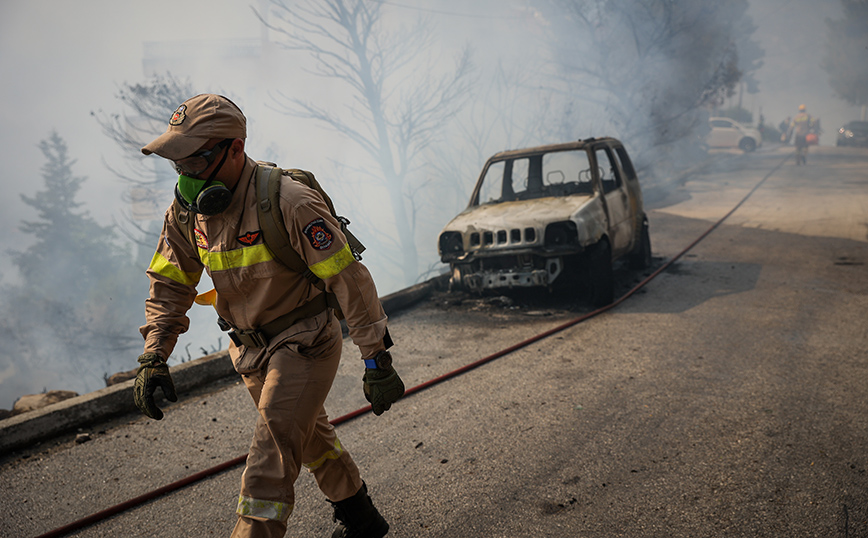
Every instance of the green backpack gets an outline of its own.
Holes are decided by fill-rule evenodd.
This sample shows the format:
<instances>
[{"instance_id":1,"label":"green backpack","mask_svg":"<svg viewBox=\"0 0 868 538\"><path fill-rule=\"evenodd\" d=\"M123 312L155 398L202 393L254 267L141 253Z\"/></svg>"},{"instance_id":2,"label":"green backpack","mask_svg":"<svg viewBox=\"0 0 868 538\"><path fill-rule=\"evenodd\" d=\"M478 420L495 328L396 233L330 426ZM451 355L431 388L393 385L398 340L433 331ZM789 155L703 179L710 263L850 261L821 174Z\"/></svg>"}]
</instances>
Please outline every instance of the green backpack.
<instances>
[{"instance_id":1,"label":"green backpack","mask_svg":"<svg viewBox=\"0 0 868 538\"><path fill-rule=\"evenodd\" d=\"M324 291L325 286L321 279L311 272L307 265L292 247L279 205L280 180L285 175L317 191L325 202L332 216L337 220L355 258L361 261L361 254L366 248L348 229L350 222L347 218L337 215L332 201L311 172L298 169L280 169L274 163L258 161L255 180L258 200L257 210L264 243L280 262L292 270L302 274L317 288ZM184 230L191 245L196 246L195 233L190 213L175 200L173 207L175 218ZM334 308L339 319L343 317L335 296L326 292L328 306Z\"/></svg>"}]
</instances>

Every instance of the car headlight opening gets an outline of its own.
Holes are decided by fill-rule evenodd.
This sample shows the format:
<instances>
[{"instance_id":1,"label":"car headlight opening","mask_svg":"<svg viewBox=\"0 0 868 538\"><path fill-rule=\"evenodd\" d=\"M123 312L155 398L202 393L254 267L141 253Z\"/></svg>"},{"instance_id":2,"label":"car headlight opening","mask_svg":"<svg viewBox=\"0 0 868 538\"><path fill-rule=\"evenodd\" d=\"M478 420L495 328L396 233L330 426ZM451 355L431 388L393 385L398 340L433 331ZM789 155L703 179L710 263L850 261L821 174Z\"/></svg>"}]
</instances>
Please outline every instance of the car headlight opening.
<instances>
[{"instance_id":1,"label":"car headlight opening","mask_svg":"<svg viewBox=\"0 0 868 538\"><path fill-rule=\"evenodd\" d=\"M576 223L572 221L563 221L549 224L546 228L544 244L547 248L568 246L578 244L578 236Z\"/></svg>"},{"instance_id":2,"label":"car headlight opening","mask_svg":"<svg viewBox=\"0 0 868 538\"><path fill-rule=\"evenodd\" d=\"M463 254L464 250L462 236L460 232L449 231L441 233L439 240L440 256L454 256Z\"/></svg>"}]
</instances>

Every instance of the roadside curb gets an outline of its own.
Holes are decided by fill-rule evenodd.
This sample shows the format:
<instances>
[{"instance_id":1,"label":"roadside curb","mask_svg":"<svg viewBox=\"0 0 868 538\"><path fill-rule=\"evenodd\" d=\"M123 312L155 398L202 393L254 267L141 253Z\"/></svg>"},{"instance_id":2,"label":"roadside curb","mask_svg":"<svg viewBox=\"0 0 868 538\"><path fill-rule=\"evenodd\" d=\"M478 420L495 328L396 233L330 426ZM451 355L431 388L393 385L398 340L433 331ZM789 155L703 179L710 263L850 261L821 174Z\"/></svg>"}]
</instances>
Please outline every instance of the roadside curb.
<instances>
[{"instance_id":1,"label":"roadside curb","mask_svg":"<svg viewBox=\"0 0 868 538\"><path fill-rule=\"evenodd\" d=\"M43 408L0 420L0 455L70 432L85 425L115 417L135 410L132 391L136 379L131 379L121 383L50 405ZM177 393L183 393L236 374L227 351L225 350L172 367L172 376ZM380 298L387 315L392 315L415 304L429 296L433 291L445 285L449 275L441 275L419 284L398 291Z\"/></svg>"}]
</instances>

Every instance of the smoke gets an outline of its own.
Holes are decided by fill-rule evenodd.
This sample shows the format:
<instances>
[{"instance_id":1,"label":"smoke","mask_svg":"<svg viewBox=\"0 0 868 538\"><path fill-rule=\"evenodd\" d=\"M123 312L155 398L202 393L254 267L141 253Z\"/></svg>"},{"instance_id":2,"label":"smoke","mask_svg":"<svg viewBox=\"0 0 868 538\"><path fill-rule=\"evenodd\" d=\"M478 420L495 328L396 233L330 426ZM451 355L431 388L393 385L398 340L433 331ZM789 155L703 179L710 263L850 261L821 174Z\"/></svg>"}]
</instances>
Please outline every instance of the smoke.
<instances>
[{"instance_id":1,"label":"smoke","mask_svg":"<svg viewBox=\"0 0 868 538\"><path fill-rule=\"evenodd\" d=\"M761 109L767 123L777 125L781 120L796 115L799 104L806 104L810 115L821 118L825 133L820 136L820 145L834 145L836 129L845 123L859 118L859 109L837 99L828 83L827 75L820 66L824 51L826 30L825 18L840 19L843 13L841 1L812 2L807 0L790 1L778 0L756 0L751 3L750 12L759 28L755 35L765 51L764 64L758 75L761 90L759 94L745 99L745 107L758 114Z\"/></svg>"},{"instance_id":2,"label":"smoke","mask_svg":"<svg viewBox=\"0 0 868 538\"><path fill-rule=\"evenodd\" d=\"M182 9L170 0L130 3L97 0L81 3L11 0L0 3L0 69L3 73L0 148L4 165L0 203L0 251L25 250L32 238L17 229L21 221L35 218L30 209L19 203L19 194L33 195L40 187L39 167L44 163L36 145L54 129L67 141L76 174L87 177L79 197L95 220L104 226L121 226L129 219L128 185L112 171L123 168L124 156L91 115L91 111L120 112L118 86L166 73L189 80L197 92L223 92L241 106L249 120L248 153L255 158L314 171L368 248L364 261L374 274L381 296L406 285L378 238L396 230L390 207L382 192L372 192L358 172L375 164L344 135L317 124L281 113L273 98L280 93L308 100L345 117L361 114L348 91L312 73L313 59L274 46L275 36L261 25L248 3L219 0L189 0ZM440 271L435 242L440 228L464 206L486 156L504 149L603 135L622 136L631 151L640 152L697 123L689 112L668 132L655 131L649 114L672 116L683 95L662 90L652 102L633 90L633 98L600 93L580 71L568 72L557 52L573 48L576 60L607 61L622 80L629 81L624 52L601 41L606 31L618 28L627 20L608 13L608 25L584 41L566 41L564 3L518 0L473 2L407 0L381 3L390 27L410 28L422 16L434 35L434 71L447 72L460 48L470 45L477 78L465 107L431 141L413 180L414 190L401 194L412 198L420 271ZM804 102L829 130L859 114L834 98L818 65L822 54L823 18L839 16L839 3L802 0L754 0L747 11L757 29L752 35L766 52L762 66L754 73L759 92L737 91L723 106L738 100L758 118L761 109L767 123L777 124ZM718 23L713 33L687 33L678 41L660 44L669 54L656 55L648 66L651 83L662 86L674 77L693 86L706 82L690 78L700 58L684 53L688 49L707 50L701 39L723 39L728 35ZM68 381L45 376L22 386L25 368L52 371L50 357L25 366L8 356L0 361L0 406L7 406L22 393L68 388ZM196 357L217 346L220 333L208 308L193 306L191 331L179 341L176 360ZM135 368L135 353L98 366L81 389L99 388L102 373ZM0 258L0 284L21 282L6 255ZM251 5L263 12L265 0L255 0ZM697 13L710 3L696 0ZM828 133L820 143L835 143ZM616 1L593 3L617 7ZM64 267L57 267L59 281Z\"/></svg>"}]
</instances>

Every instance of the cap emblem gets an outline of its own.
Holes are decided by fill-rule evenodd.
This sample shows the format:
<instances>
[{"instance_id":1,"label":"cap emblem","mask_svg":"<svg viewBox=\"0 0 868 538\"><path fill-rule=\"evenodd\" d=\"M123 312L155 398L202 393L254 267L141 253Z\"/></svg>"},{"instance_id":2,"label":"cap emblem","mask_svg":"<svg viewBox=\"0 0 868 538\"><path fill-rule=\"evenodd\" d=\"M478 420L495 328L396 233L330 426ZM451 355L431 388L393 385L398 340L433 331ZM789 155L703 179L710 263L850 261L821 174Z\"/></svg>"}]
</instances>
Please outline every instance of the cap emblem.
<instances>
[{"instance_id":1,"label":"cap emblem","mask_svg":"<svg viewBox=\"0 0 868 538\"><path fill-rule=\"evenodd\" d=\"M186 117L186 113L187 105L182 103L176 110L173 114L171 120L170 118L169 124L175 126L182 124Z\"/></svg>"}]
</instances>

